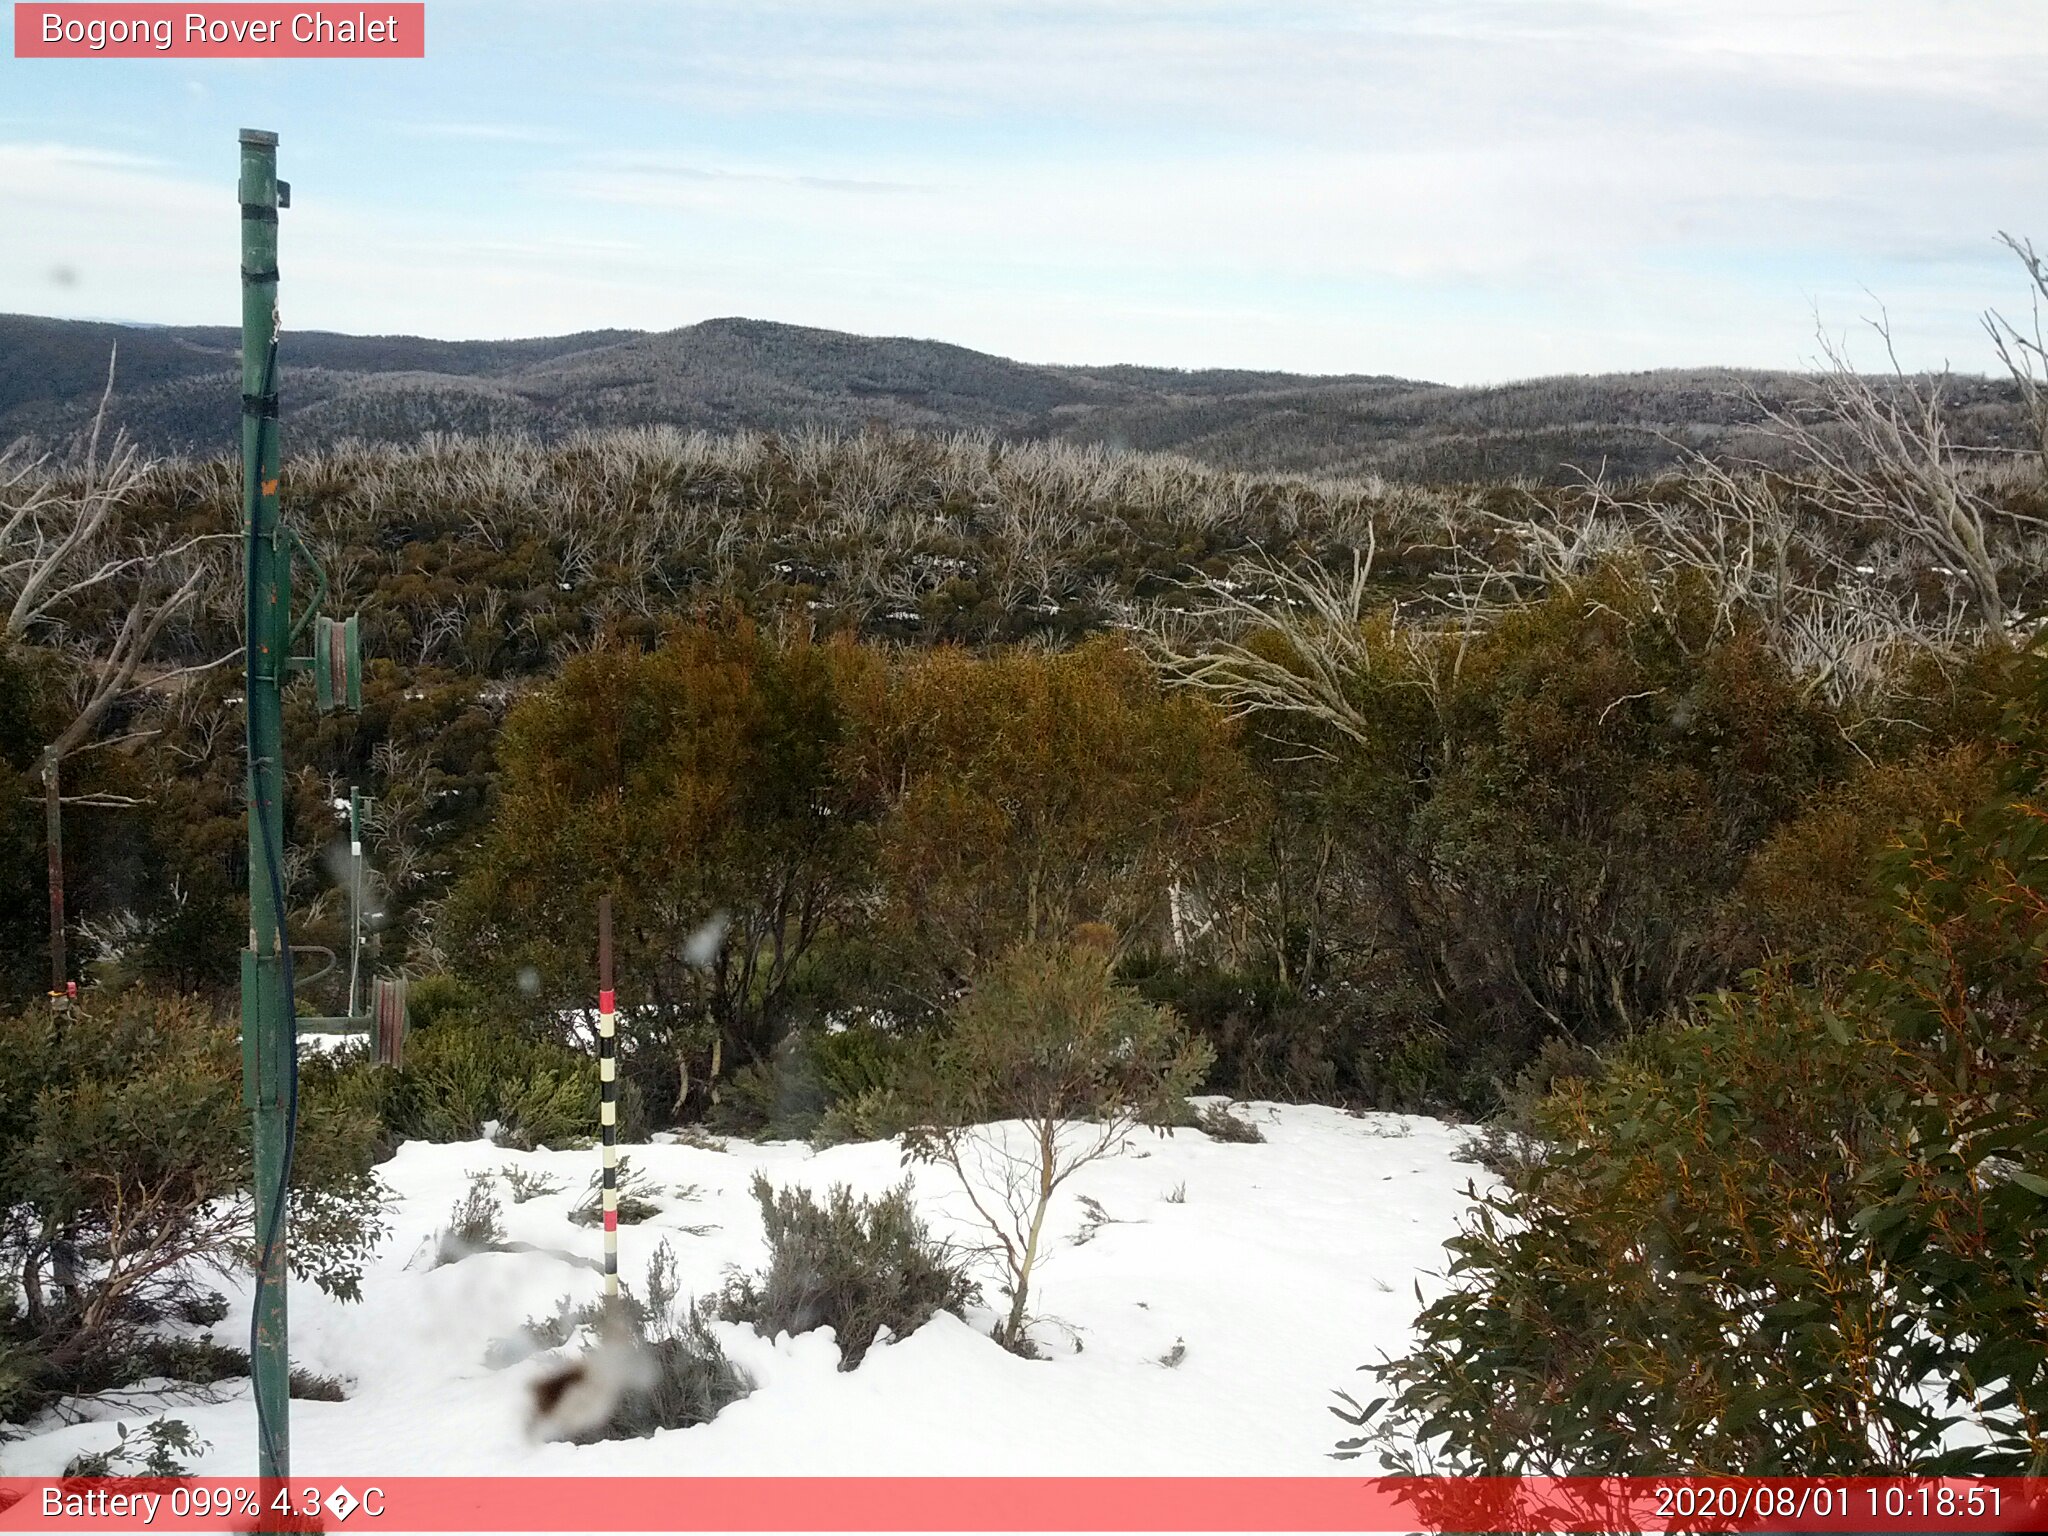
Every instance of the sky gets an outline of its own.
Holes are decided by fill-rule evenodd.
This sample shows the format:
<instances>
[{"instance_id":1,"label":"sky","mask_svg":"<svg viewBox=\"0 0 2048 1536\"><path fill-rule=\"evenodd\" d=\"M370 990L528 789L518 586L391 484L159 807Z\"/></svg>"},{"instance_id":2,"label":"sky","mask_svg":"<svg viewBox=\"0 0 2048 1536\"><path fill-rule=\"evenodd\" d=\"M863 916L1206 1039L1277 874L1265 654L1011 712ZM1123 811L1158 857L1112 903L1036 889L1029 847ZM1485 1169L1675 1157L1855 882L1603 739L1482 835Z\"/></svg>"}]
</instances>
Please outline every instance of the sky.
<instances>
[{"instance_id":1,"label":"sky","mask_svg":"<svg viewBox=\"0 0 2048 1536\"><path fill-rule=\"evenodd\" d=\"M1864 321L1883 310L1906 365L1992 371L1982 311L2023 306L2027 294L2000 230L2048 241L2048 4L2041 0L1270 0L1266 3L680 0L428 0L424 61L23 60L0 54L0 311L166 323L237 323L236 130L272 128L295 199L280 232L286 327L473 338L678 327L726 314L952 342L1029 361L1393 374L1462 383L1669 365L1810 366L1823 329L1868 364L1882 357Z\"/></svg>"}]
</instances>

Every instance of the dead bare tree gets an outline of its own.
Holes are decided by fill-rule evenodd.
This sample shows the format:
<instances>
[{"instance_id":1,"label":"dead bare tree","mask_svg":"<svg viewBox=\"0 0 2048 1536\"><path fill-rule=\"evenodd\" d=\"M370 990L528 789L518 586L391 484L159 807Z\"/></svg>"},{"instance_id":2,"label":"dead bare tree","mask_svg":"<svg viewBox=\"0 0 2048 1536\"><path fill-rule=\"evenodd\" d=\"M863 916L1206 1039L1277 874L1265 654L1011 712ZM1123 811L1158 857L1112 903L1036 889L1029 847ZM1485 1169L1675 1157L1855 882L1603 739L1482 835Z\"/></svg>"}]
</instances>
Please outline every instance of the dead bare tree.
<instances>
[{"instance_id":1,"label":"dead bare tree","mask_svg":"<svg viewBox=\"0 0 2048 1536\"><path fill-rule=\"evenodd\" d=\"M1646 595L1657 609L1674 582L1688 580L1711 596L1717 637L1753 625L1809 692L1837 704L1880 688L1901 653L1951 653L1967 643L1969 606L1955 594L1935 612L1912 591L1914 564L1896 531L1850 554L1838 517L1811 505L1804 489L1779 483L1754 467L1734 468L1686 451L1681 481L1626 500L1597 479L1588 483L1577 511L1550 514L1535 508L1524 518L1478 513L1493 540L1485 546L1460 529L1451 538L1445 597L1467 626L1489 622L1494 608L1533 590L1558 590L1605 561L1631 561L1647 579Z\"/></svg>"},{"instance_id":2,"label":"dead bare tree","mask_svg":"<svg viewBox=\"0 0 2048 1536\"><path fill-rule=\"evenodd\" d=\"M1291 566L1266 556L1241 563L1228 578L1202 577L1193 585L1198 607L1190 614L1146 616L1137 633L1158 665L1174 682L1208 695L1234 717L1270 711L1311 719L1362 745L1373 740L1374 724L1355 700L1351 679L1372 668L1375 633L1370 614L1370 576L1376 548L1355 549L1349 574L1339 574L1316 562ZM1250 645L1244 636L1261 633L1280 644ZM1190 634L1206 631L1211 638L1190 647Z\"/></svg>"},{"instance_id":3,"label":"dead bare tree","mask_svg":"<svg viewBox=\"0 0 2048 1536\"><path fill-rule=\"evenodd\" d=\"M1983 320L2000 358L2019 389L2036 437L2042 473L2048 476L2048 329L2044 329L2043 304L2048 301L2048 259L2037 252L2031 241L2001 231L2000 238L2024 266L2033 290L2030 296L2031 323L2024 329L1995 310L1987 312Z\"/></svg>"},{"instance_id":4,"label":"dead bare tree","mask_svg":"<svg viewBox=\"0 0 2048 1536\"><path fill-rule=\"evenodd\" d=\"M217 572L209 546L218 535L169 542L126 528L121 518L147 468L134 446L118 433L102 447L116 361L111 357L105 390L77 461L66 470L18 445L0 453L0 601L6 608L4 637L57 650L73 663L74 686L67 721L41 750L39 771L44 792L49 896L52 994L62 994L67 978L62 817L63 805L125 806L137 803L126 796L63 794L63 765L78 753L134 739L135 734L100 741L97 734L114 704L133 691L138 673L168 626L201 599ZM104 621L80 622L80 604L98 605L109 615ZM205 667L183 667L150 680L161 684ZM119 595L106 604L107 588Z\"/></svg>"},{"instance_id":5,"label":"dead bare tree","mask_svg":"<svg viewBox=\"0 0 2048 1536\"><path fill-rule=\"evenodd\" d=\"M1999 644L2010 641L2013 613L2000 580L2021 556L2025 535L2048 524L1990 496L1978 467L1955 440L1945 400L1946 375L1910 376L1899 362L1888 320L1881 314L1870 323L1882 342L1890 369L1889 376L1869 376L1855 371L1842 345L1822 334L1824 400L1819 421L1759 401L1759 408L1806 470L1799 487L1810 500L1846 522L1877 526L1922 553L1935 573L1960 580L1983 637Z\"/></svg>"}]
</instances>

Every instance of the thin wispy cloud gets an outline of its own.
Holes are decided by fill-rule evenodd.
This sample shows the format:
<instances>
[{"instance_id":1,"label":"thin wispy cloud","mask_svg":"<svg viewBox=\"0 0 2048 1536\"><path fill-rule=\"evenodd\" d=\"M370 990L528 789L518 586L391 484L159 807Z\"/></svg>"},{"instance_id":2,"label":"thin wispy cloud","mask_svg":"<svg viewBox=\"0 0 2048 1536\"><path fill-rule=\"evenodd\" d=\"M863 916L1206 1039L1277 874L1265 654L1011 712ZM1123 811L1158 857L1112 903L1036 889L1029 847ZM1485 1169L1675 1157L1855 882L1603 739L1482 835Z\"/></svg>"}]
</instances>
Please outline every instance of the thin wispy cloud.
<instances>
[{"instance_id":1,"label":"thin wispy cloud","mask_svg":"<svg viewBox=\"0 0 2048 1536\"><path fill-rule=\"evenodd\" d=\"M529 123L505 122L430 122L394 124L403 131L431 138L466 140L495 144L560 144L573 142L572 136L565 131L540 127Z\"/></svg>"},{"instance_id":2,"label":"thin wispy cloud","mask_svg":"<svg viewBox=\"0 0 2048 1536\"><path fill-rule=\"evenodd\" d=\"M1882 295L1909 360L1981 365L1977 312L2014 291L1998 229L2048 234L2048 32L2030 6L1980 0L1386 0L1381 3L1082 3L594 4L574 8L436 0L427 61L352 73L313 63L275 65L269 100L303 209L283 235L295 263L286 303L323 328L502 336L607 326L665 327L732 313L892 334L932 335L1029 359L1240 365L1478 380L1553 371L1703 363L1794 365L1812 355L1812 316L1849 325ZM67 210L0 234L0 306L217 320L232 132L262 101L189 98L162 70L10 63L7 85L69 162L0 157L0 206ZM88 255L78 288L58 299L35 274Z\"/></svg>"},{"instance_id":3,"label":"thin wispy cloud","mask_svg":"<svg viewBox=\"0 0 2048 1536\"><path fill-rule=\"evenodd\" d=\"M631 157L587 164L580 171L562 173L555 178L555 190L580 192L593 198L629 201L657 200L677 186L710 187L747 186L817 192L890 195L936 191L934 184L776 170L718 167Z\"/></svg>"}]
</instances>

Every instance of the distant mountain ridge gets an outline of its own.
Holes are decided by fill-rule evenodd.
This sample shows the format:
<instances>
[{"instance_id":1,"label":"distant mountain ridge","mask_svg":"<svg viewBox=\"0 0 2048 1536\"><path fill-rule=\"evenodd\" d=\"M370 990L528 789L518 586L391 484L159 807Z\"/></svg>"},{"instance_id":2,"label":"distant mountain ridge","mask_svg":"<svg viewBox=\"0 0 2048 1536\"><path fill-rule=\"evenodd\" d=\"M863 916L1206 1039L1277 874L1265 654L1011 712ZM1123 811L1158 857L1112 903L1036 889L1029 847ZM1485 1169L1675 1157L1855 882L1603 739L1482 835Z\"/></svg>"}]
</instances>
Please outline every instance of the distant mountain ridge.
<instances>
[{"instance_id":1,"label":"distant mountain ridge","mask_svg":"<svg viewBox=\"0 0 2048 1536\"><path fill-rule=\"evenodd\" d=\"M609 330L530 340L466 341L294 331L285 337L280 376L288 443L308 447L350 438L407 444L427 433L517 433L547 439L580 430L658 424L705 430L978 430L1014 438L1061 438L1185 454L1222 467L1270 472L1375 473L1408 480L1462 481L1649 473L1676 460L1679 445L1739 457L1770 456L1749 391L1782 405L1812 396L1813 382L1803 375L1710 369L1560 378L1470 389L1379 375L1318 376L1244 370L1026 364L938 341L868 336L729 317L665 333ZM110 349L120 345L113 419L154 453L229 453L238 445L239 332L229 327L158 327L0 315L0 438L64 442L88 422L104 383ZM1954 392L1971 436L2000 442L2019 426L2011 391L1995 381L1958 379Z\"/></svg>"}]
</instances>

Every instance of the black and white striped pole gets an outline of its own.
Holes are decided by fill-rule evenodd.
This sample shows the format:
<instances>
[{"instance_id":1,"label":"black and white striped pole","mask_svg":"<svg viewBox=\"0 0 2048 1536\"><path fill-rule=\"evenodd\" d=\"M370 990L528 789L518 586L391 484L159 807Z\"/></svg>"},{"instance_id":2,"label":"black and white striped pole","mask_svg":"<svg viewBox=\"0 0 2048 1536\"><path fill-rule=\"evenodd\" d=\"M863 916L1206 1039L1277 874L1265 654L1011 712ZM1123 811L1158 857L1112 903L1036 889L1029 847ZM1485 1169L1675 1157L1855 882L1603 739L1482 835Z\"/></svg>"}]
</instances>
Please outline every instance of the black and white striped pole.
<instances>
[{"instance_id":1,"label":"black and white striped pole","mask_svg":"<svg viewBox=\"0 0 2048 1536\"><path fill-rule=\"evenodd\" d=\"M600 1122L602 1149L602 1224L604 1236L605 1295L608 1303L618 1297L617 1083L615 1039L615 998L613 981L611 899L608 893L600 897L598 915L599 939L599 1012Z\"/></svg>"}]
</instances>

